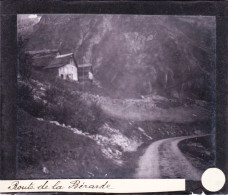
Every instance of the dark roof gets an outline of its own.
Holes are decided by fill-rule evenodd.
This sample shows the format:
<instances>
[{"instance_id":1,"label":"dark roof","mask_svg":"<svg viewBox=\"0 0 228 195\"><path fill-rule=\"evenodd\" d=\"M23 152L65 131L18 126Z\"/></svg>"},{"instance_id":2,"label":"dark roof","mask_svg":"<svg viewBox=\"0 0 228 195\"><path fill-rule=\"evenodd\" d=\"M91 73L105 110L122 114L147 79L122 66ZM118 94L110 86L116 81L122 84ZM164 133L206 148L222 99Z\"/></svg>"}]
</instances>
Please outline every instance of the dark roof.
<instances>
[{"instance_id":1,"label":"dark roof","mask_svg":"<svg viewBox=\"0 0 228 195\"><path fill-rule=\"evenodd\" d=\"M32 61L32 66L37 67L43 67L47 65L47 64L51 64L49 63L53 60L53 56L47 56L45 57L37 58L33 58Z\"/></svg>"},{"instance_id":2,"label":"dark roof","mask_svg":"<svg viewBox=\"0 0 228 195\"><path fill-rule=\"evenodd\" d=\"M58 53L59 51L55 49L52 50L46 49L42 50L32 51L26 51L25 53L32 55L43 54Z\"/></svg>"},{"instance_id":3,"label":"dark roof","mask_svg":"<svg viewBox=\"0 0 228 195\"><path fill-rule=\"evenodd\" d=\"M43 68L45 69L58 68L63 66L69 63L71 58L72 58L72 55L66 55L68 56L58 57L53 58L53 60L48 64L49 65Z\"/></svg>"}]
</instances>

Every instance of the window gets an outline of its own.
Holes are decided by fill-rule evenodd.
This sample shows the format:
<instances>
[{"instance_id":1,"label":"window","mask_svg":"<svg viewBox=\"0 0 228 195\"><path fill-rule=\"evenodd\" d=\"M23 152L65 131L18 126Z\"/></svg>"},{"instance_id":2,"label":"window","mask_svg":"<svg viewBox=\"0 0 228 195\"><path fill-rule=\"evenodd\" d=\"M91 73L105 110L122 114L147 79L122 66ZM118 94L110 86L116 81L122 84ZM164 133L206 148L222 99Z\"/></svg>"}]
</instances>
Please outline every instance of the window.
<instances>
[{"instance_id":1,"label":"window","mask_svg":"<svg viewBox=\"0 0 228 195\"><path fill-rule=\"evenodd\" d=\"M64 78L63 75L64 74L61 74L61 78Z\"/></svg>"}]
</instances>

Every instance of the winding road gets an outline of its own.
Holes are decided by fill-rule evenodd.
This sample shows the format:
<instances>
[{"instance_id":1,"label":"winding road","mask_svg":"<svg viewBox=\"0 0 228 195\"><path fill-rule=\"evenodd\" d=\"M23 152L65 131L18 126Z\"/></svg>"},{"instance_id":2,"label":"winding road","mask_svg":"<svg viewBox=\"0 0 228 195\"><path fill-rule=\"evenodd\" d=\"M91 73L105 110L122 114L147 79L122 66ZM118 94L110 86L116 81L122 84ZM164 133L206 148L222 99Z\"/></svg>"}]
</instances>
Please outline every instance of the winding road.
<instances>
[{"instance_id":1,"label":"winding road","mask_svg":"<svg viewBox=\"0 0 228 195\"><path fill-rule=\"evenodd\" d=\"M178 143L183 140L198 137L209 136L207 135L203 135L199 136L185 136L165 139L154 142L147 148L144 154L140 157L137 170L136 168L135 178L145 178L143 179L150 178L184 178L188 180L200 180L202 172L195 168L191 164L180 150L178 146Z\"/></svg>"}]
</instances>

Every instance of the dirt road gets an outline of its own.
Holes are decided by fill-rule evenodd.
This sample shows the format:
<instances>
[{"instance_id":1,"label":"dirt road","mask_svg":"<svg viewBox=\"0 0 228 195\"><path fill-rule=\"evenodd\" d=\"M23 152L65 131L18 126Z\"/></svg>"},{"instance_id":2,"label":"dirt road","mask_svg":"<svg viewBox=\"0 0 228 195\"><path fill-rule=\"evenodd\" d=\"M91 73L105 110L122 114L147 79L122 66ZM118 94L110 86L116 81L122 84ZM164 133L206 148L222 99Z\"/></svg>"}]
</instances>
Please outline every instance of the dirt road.
<instances>
[{"instance_id":1,"label":"dirt road","mask_svg":"<svg viewBox=\"0 0 228 195\"><path fill-rule=\"evenodd\" d=\"M165 139L157 141L151 144L146 150L144 154L140 157L137 170L136 168L135 178L184 178L190 180L200 180L202 172L197 169L188 161L184 155L180 150L178 146L178 143L183 140L196 137L209 136L207 135L202 135L200 136L185 136Z\"/></svg>"}]
</instances>

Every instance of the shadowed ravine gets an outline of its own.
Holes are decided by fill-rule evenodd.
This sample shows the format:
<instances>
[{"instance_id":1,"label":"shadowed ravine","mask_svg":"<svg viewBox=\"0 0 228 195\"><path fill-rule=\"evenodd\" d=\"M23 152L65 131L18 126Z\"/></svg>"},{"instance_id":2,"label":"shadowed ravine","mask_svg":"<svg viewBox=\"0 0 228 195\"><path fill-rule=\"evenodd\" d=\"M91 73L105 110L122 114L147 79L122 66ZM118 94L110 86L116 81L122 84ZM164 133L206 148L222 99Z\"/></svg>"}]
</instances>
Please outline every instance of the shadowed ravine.
<instances>
[{"instance_id":1,"label":"shadowed ravine","mask_svg":"<svg viewBox=\"0 0 228 195\"><path fill-rule=\"evenodd\" d=\"M137 170L136 168L135 178L184 178L190 180L200 180L201 175L201 171L192 166L191 161L190 163L178 147L178 143L184 140L197 137L210 136L208 135L202 135L200 136L185 136L165 139L157 141L151 144L146 150L144 154L140 157ZM159 150L163 146L163 156ZM166 167L166 170L161 170L161 166Z\"/></svg>"}]
</instances>

